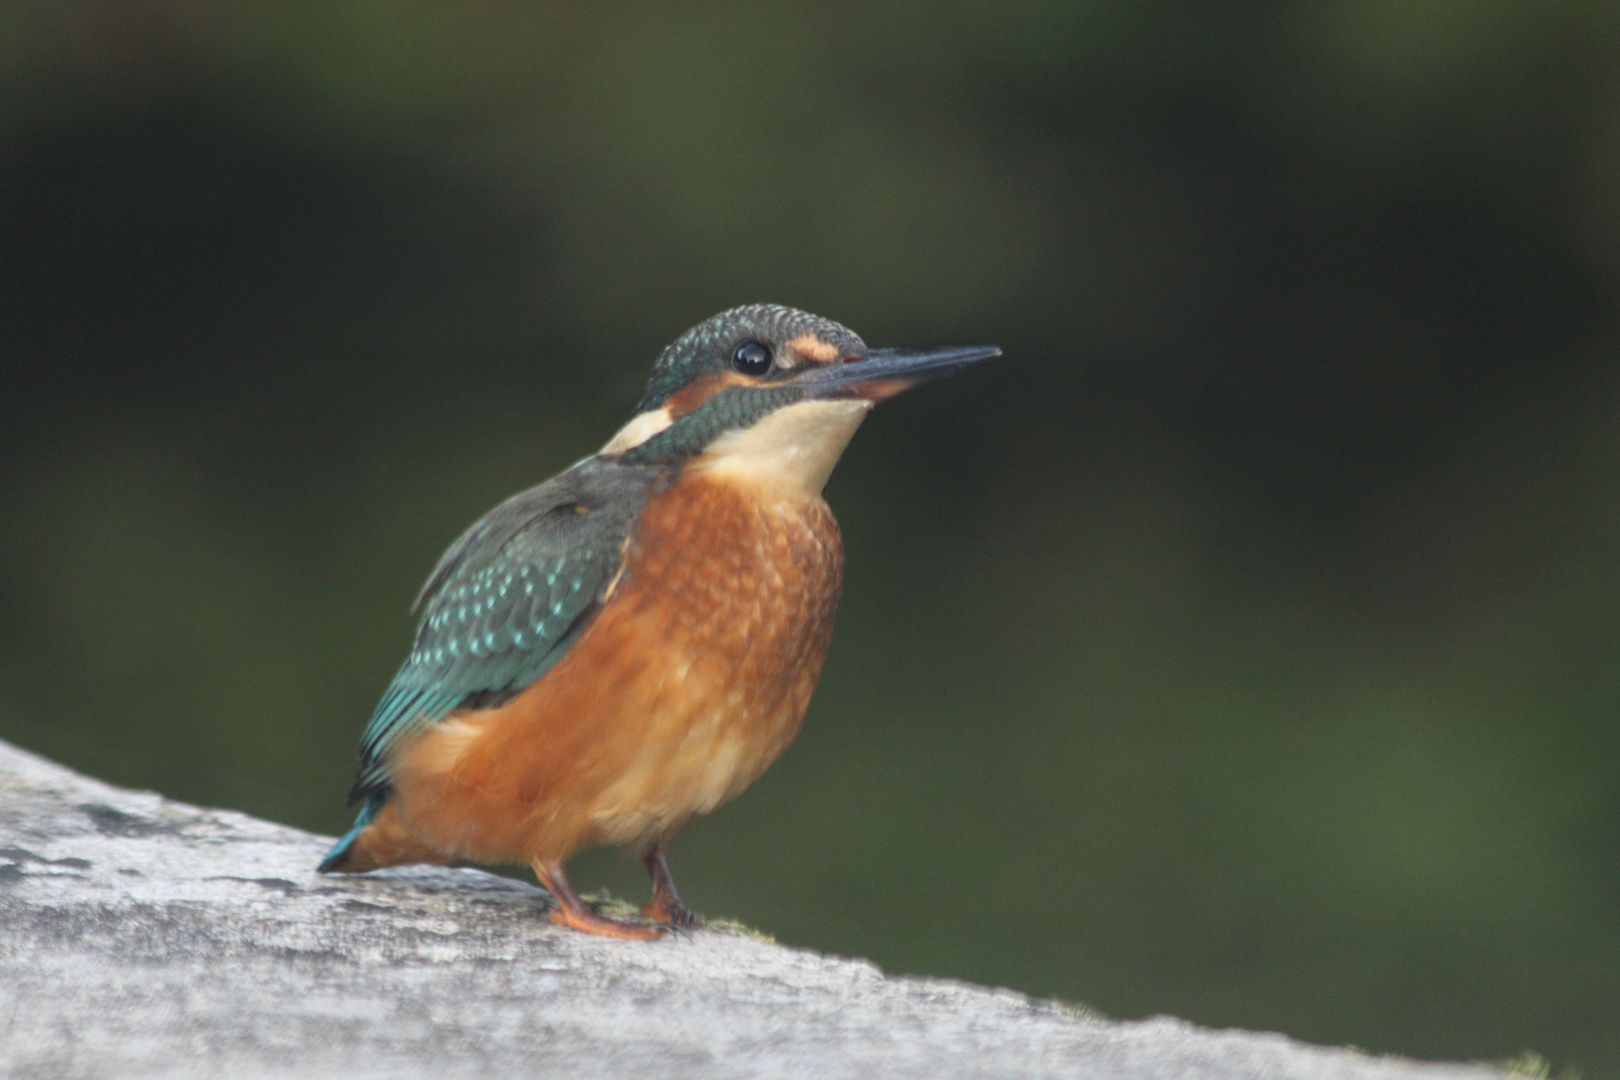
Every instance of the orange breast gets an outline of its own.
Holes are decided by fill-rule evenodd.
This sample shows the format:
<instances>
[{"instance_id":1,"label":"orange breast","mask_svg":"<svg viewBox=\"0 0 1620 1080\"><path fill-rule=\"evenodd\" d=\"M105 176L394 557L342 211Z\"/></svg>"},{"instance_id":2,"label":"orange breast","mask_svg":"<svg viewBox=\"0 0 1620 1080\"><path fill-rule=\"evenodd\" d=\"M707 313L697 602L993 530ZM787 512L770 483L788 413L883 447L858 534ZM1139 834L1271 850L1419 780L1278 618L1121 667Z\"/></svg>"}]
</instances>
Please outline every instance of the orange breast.
<instances>
[{"instance_id":1,"label":"orange breast","mask_svg":"<svg viewBox=\"0 0 1620 1080\"><path fill-rule=\"evenodd\" d=\"M650 502L627 549L625 569L593 624L547 676L498 709L454 715L406 747L395 764L396 803L401 820L422 842L447 855L491 862L561 859L595 844L636 842L671 833L738 794L783 751L797 731L824 662L841 581L842 543L832 515L820 497L765 497L730 482L690 471Z\"/></svg>"}]
</instances>

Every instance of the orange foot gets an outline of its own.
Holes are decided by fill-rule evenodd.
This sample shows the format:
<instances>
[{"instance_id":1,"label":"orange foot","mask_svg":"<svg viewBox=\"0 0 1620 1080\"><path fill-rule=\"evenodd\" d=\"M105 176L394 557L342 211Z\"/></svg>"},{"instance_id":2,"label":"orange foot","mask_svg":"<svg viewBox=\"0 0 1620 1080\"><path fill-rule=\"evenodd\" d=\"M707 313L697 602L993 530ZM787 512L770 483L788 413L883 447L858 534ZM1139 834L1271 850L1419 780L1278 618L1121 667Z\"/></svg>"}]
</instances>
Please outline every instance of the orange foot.
<instances>
[{"instance_id":1,"label":"orange foot","mask_svg":"<svg viewBox=\"0 0 1620 1080\"><path fill-rule=\"evenodd\" d=\"M571 885L559 861L543 861L538 859L532 864L540 883L554 896L554 905L548 916L550 923L596 935L631 940L647 940L664 936L665 929L658 926L626 922L601 916L590 910Z\"/></svg>"},{"instance_id":2,"label":"orange foot","mask_svg":"<svg viewBox=\"0 0 1620 1080\"><path fill-rule=\"evenodd\" d=\"M626 922L598 915L586 908L572 909L560 905L549 912L548 918L551 923L596 935L631 940L648 940L663 936L666 931L660 926Z\"/></svg>"}]
</instances>

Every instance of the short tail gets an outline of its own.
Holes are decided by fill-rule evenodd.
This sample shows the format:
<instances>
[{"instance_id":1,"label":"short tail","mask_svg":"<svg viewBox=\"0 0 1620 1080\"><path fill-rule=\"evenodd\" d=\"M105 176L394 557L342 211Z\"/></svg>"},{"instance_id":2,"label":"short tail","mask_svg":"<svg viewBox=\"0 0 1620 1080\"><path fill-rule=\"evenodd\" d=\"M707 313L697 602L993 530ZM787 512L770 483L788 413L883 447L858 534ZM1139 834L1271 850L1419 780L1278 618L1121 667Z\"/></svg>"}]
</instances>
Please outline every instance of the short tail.
<instances>
[{"instance_id":1,"label":"short tail","mask_svg":"<svg viewBox=\"0 0 1620 1080\"><path fill-rule=\"evenodd\" d=\"M361 873L390 866L418 863L442 864L452 861L451 857L436 850L417 838L399 815L388 794L379 792L369 795L353 826L332 848L316 869L320 873Z\"/></svg>"},{"instance_id":2,"label":"short tail","mask_svg":"<svg viewBox=\"0 0 1620 1080\"><path fill-rule=\"evenodd\" d=\"M354 845L362 832L371 824L387 798L380 793L370 795L360 811L354 824L335 844L316 868L319 873L343 872L352 870L346 865L350 859ZM362 869L356 866L353 870Z\"/></svg>"}]
</instances>

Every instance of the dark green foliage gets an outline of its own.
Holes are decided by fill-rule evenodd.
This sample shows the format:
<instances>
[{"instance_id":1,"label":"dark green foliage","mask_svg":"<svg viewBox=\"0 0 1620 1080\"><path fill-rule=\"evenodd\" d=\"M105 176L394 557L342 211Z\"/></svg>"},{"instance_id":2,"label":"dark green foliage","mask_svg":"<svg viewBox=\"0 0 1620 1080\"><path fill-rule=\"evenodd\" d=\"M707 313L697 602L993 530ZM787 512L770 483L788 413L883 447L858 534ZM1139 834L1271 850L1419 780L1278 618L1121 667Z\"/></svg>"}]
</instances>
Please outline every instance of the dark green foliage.
<instances>
[{"instance_id":1,"label":"dark green foliage","mask_svg":"<svg viewBox=\"0 0 1620 1080\"><path fill-rule=\"evenodd\" d=\"M112 5L28 0L10 5L0 46L0 735L114 781L340 832L356 733L413 643L406 605L448 540L494 503L594 451L630 414L658 352L695 319L761 297L826 313L882 344L996 341L1007 353L978 373L884 406L863 428L828 490L848 545L845 590L827 671L797 745L742 800L680 837L672 857L688 898L799 944L1090 1003L1116 1016L1167 1013L1405 1054L1498 1060L1530 1047L1592 1078L1620 1073L1620 117L1615 4L1112 1L977 4ZM574 880L643 896L639 866L587 857Z\"/></svg>"}]
</instances>

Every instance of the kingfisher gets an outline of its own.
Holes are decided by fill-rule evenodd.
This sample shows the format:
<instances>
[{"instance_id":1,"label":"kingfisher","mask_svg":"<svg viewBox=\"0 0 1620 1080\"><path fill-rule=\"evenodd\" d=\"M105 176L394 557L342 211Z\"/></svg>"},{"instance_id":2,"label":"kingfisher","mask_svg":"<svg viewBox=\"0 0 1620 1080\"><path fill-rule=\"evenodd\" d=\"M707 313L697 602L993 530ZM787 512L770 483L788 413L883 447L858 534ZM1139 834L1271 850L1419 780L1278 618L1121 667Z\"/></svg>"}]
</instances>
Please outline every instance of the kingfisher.
<instances>
[{"instance_id":1,"label":"kingfisher","mask_svg":"<svg viewBox=\"0 0 1620 1080\"><path fill-rule=\"evenodd\" d=\"M843 541L821 491L844 449L874 404L999 354L997 347L873 350L843 325L789 307L751 304L718 314L682 334L659 355L636 413L597 453L487 512L448 548L416 598L422 614L413 646L363 732L350 804L362 803L357 820L318 866L320 872L356 873L408 863L527 863L554 899L548 918L557 925L604 936L646 940L699 921L681 901L666 862L666 845L684 826L738 795L782 753L797 733L823 666L841 586ZM580 850L605 845L638 847L653 886L640 923L593 912L569 882L564 863Z\"/></svg>"}]
</instances>

